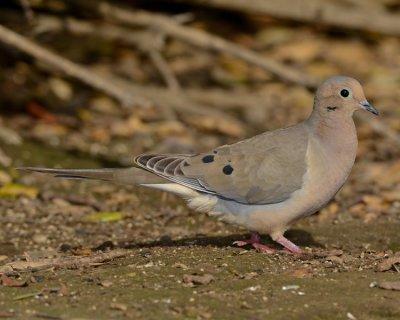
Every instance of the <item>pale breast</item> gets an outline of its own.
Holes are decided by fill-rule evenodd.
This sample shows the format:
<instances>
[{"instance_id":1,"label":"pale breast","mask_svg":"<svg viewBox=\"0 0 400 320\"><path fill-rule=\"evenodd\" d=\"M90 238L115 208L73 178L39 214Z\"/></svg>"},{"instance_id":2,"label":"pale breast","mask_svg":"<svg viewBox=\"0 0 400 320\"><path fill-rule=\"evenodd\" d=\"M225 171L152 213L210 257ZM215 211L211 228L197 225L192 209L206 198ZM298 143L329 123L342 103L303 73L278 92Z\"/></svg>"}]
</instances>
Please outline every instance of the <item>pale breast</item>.
<instances>
[{"instance_id":1,"label":"pale breast","mask_svg":"<svg viewBox=\"0 0 400 320\"><path fill-rule=\"evenodd\" d=\"M303 186L292 194L290 198L280 203L268 205L244 205L228 201L220 200L217 206L219 212L223 212L222 218L228 222L241 225L251 230L262 232L262 233L277 234L284 232L293 222L303 217L314 213L322 207L334 196L344 183L349 174L354 162L355 156L355 147L347 150L338 155L332 146L328 148L318 139L310 137L306 155L307 170L303 178Z\"/></svg>"},{"instance_id":2,"label":"pale breast","mask_svg":"<svg viewBox=\"0 0 400 320\"><path fill-rule=\"evenodd\" d=\"M302 216L314 213L329 201L339 190L343 186L353 166L356 154L356 148L343 146L336 148L325 145L323 141L316 139L310 139L307 155L308 171L304 178L304 184L302 189L298 194L294 194L292 198L297 198L300 202L304 203L304 212Z\"/></svg>"}]
</instances>

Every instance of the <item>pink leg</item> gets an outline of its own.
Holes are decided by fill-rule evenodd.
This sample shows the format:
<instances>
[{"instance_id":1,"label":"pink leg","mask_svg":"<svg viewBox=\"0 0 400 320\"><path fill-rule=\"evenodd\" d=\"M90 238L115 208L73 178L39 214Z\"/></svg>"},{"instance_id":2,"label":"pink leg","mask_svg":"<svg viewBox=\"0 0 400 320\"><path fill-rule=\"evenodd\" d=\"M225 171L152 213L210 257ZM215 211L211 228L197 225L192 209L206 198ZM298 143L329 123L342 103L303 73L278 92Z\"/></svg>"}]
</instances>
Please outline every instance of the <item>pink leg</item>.
<instances>
[{"instance_id":1,"label":"pink leg","mask_svg":"<svg viewBox=\"0 0 400 320\"><path fill-rule=\"evenodd\" d=\"M261 243L260 235L256 232L252 232L251 234L251 238L246 240L239 241L235 241L233 244L238 246L241 247L249 244L253 246L256 249L262 252L269 253L274 253L276 250L265 245Z\"/></svg>"},{"instance_id":2,"label":"pink leg","mask_svg":"<svg viewBox=\"0 0 400 320\"><path fill-rule=\"evenodd\" d=\"M281 245L290 252L292 253L301 254L302 252L302 251L299 247L289 240L282 235L273 240Z\"/></svg>"}]
</instances>

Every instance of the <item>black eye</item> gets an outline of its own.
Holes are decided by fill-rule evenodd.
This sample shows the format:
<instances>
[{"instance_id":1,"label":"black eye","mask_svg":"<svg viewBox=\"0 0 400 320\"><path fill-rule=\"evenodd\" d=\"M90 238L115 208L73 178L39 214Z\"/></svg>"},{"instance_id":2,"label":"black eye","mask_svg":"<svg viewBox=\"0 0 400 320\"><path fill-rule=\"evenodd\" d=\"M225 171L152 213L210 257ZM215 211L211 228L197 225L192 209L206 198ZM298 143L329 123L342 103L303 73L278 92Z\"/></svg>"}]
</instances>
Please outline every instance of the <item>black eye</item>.
<instances>
[{"instance_id":1,"label":"black eye","mask_svg":"<svg viewBox=\"0 0 400 320\"><path fill-rule=\"evenodd\" d=\"M348 97L350 93L349 92L347 89L342 89L340 92L340 94L341 96L346 98L347 97Z\"/></svg>"}]
</instances>

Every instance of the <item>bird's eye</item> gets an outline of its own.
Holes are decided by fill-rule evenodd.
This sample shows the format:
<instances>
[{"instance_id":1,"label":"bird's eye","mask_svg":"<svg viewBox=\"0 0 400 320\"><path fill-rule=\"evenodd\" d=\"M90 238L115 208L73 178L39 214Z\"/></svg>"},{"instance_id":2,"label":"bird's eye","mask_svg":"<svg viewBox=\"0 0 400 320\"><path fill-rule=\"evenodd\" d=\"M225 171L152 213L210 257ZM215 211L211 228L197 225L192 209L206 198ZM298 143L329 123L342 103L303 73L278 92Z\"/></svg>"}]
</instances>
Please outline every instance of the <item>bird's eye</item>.
<instances>
[{"instance_id":1,"label":"bird's eye","mask_svg":"<svg viewBox=\"0 0 400 320\"><path fill-rule=\"evenodd\" d=\"M340 95L345 98L347 98L350 94L349 90L345 89L343 89L340 91Z\"/></svg>"}]
</instances>

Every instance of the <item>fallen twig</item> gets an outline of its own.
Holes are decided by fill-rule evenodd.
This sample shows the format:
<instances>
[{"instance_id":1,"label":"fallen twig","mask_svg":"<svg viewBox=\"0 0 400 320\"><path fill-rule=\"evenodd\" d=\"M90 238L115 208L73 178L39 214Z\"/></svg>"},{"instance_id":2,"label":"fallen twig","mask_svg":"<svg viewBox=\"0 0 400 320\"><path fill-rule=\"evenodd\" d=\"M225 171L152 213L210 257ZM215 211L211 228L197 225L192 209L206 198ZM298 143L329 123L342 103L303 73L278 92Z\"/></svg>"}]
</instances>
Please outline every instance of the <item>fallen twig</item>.
<instances>
[{"instance_id":1,"label":"fallen twig","mask_svg":"<svg viewBox=\"0 0 400 320\"><path fill-rule=\"evenodd\" d=\"M260 56L254 52L223 39L200 30L180 25L176 19L170 18L160 15L143 12L131 12L103 3L98 9L107 17L112 18L127 23L144 26L152 30L156 30L164 34L168 34L191 44L199 47L223 52L227 52L244 60L260 67L284 80L300 84L305 86L312 87L316 85L316 81L307 75L303 75L287 66L273 60ZM66 29L70 32L98 36L111 40L117 40L137 46L142 50L150 50L152 58L167 80L167 76L165 66L161 67L159 59L150 48L153 44L154 36L149 38L149 32L145 32L139 33L116 26L108 25L94 25L85 21L81 21L76 19L67 19L63 20L53 17L42 17L38 21L37 32L43 32L51 30L61 30ZM168 80L169 84L175 87L176 83L172 84L171 80L175 82L168 73Z\"/></svg>"},{"instance_id":2,"label":"fallen twig","mask_svg":"<svg viewBox=\"0 0 400 320\"><path fill-rule=\"evenodd\" d=\"M218 120L215 124L215 130L227 135L236 136L241 136L244 134L242 125L240 121L228 114L217 109L193 100L182 91L175 92L168 89L151 86L144 86L136 85L133 87L135 91L140 92L143 97L150 99L157 105L168 105L181 114L189 115L190 114L199 116L198 118L202 116L207 117L211 117Z\"/></svg>"},{"instance_id":3,"label":"fallen twig","mask_svg":"<svg viewBox=\"0 0 400 320\"><path fill-rule=\"evenodd\" d=\"M131 105L136 102L145 105L151 101L156 104L161 106L166 105L179 112L189 112L199 115L217 117L225 121L220 123L221 132L239 136L242 134L238 121L228 115L193 101L184 93L178 93L168 90L163 90L158 88L128 84L124 81L109 75L99 75L83 66L74 63L46 49L41 47L30 40L0 25L0 41L8 44L21 50L79 80L117 99L124 105ZM373 130L378 133L400 144L400 136L393 130L381 122L374 121L369 117L361 116L362 120L371 123ZM147 27L152 14L149 17L147 13L133 13L128 12L127 18L129 22L132 17L142 17ZM182 28L183 27L167 19L167 26L173 26L173 30ZM224 132L228 121L234 130L229 132ZM120 15L124 12L120 9L116 9ZM209 35L207 35L201 40L207 40ZM225 40L217 38L217 43ZM164 21L164 17L159 17L160 21Z\"/></svg>"},{"instance_id":4,"label":"fallen twig","mask_svg":"<svg viewBox=\"0 0 400 320\"><path fill-rule=\"evenodd\" d=\"M62 71L72 77L76 78L89 85L115 98L125 105L132 105L135 101L137 97L130 91L120 84L118 84L118 80L116 79L105 78L95 73L90 71L84 67L70 61L38 45L32 41L5 27L0 25L0 41L18 49L30 55L54 68Z\"/></svg>"},{"instance_id":5,"label":"fallen twig","mask_svg":"<svg viewBox=\"0 0 400 320\"><path fill-rule=\"evenodd\" d=\"M181 90L181 86L162 55L159 50L155 49L149 51L149 55L155 66L156 66L160 73L163 77L167 85L170 90L177 91Z\"/></svg>"},{"instance_id":6,"label":"fallen twig","mask_svg":"<svg viewBox=\"0 0 400 320\"><path fill-rule=\"evenodd\" d=\"M185 2L193 3L255 14L264 14L274 17L327 25L342 28L353 29L386 34L391 35L400 35L400 15L386 13L379 10L362 10L357 6L353 7L345 3L343 6L328 1L312 0L285 0L275 1L253 0L249 1L243 0L178 0Z\"/></svg>"},{"instance_id":7,"label":"fallen twig","mask_svg":"<svg viewBox=\"0 0 400 320\"><path fill-rule=\"evenodd\" d=\"M48 258L39 260L31 261L17 261L9 263L0 267L0 273L5 273L15 271L19 272L30 271L35 271L48 269L52 268L59 269L74 269L96 265L114 260L114 259L128 256L132 251L121 249L117 249L106 252L97 253L90 256L76 257L78 256L72 256L56 258Z\"/></svg>"},{"instance_id":8,"label":"fallen twig","mask_svg":"<svg viewBox=\"0 0 400 320\"><path fill-rule=\"evenodd\" d=\"M147 49L153 45L154 35L153 37L154 32L144 31L134 31L109 24L100 23L102 24L96 24L86 21L68 17L63 19L55 16L40 15L36 17L36 24L34 30L35 34L39 34L48 32L67 31L73 34L97 37L112 41L120 41L124 43L138 47L141 49Z\"/></svg>"},{"instance_id":9,"label":"fallen twig","mask_svg":"<svg viewBox=\"0 0 400 320\"><path fill-rule=\"evenodd\" d=\"M219 37L197 29L181 25L172 19L166 16L146 12L142 11L134 12L118 8L107 3L101 3L99 10L105 17L119 21L123 23L150 28L159 32L169 35L198 47L205 49L227 53L242 59L252 64L260 67L276 76L284 81L300 84L309 87L315 87L317 84L313 78L269 58L263 57L252 51Z\"/></svg>"},{"instance_id":10,"label":"fallen twig","mask_svg":"<svg viewBox=\"0 0 400 320\"><path fill-rule=\"evenodd\" d=\"M240 122L231 116L209 107L192 101L187 96L168 90L156 90L144 86L134 85L129 83L110 74L99 74L85 67L75 63L43 47L5 27L0 25L0 42L3 42L24 52L60 71L85 83L94 88L99 90L120 101L123 106L130 106L137 104L146 106L153 103L159 106L167 106L179 112L190 113L199 116L211 116L220 119L220 132L228 134L241 135L242 131ZM230 133L225 131L227 122L234 129Z\"/></svg>"},{"instance_id":11,"label":"fallen twig","mask_svg":"<svg viewBox=\"0 0 400 320\"><path fill-rule=\"evenodd\" d=\"M124 28L108 24L95 24L85 21L74 19L73 18L61 19L57 17L47 16L38 16L34 33L52 32L65 30L74 34L89 36L100 37L112 41L120 41L127 44L132 45L147 53L171 90L179 90L180 86L175 76L159 51L160 51L163 42L162 35L149 31L134 31Z\"/></svg>"}]
</instances>

